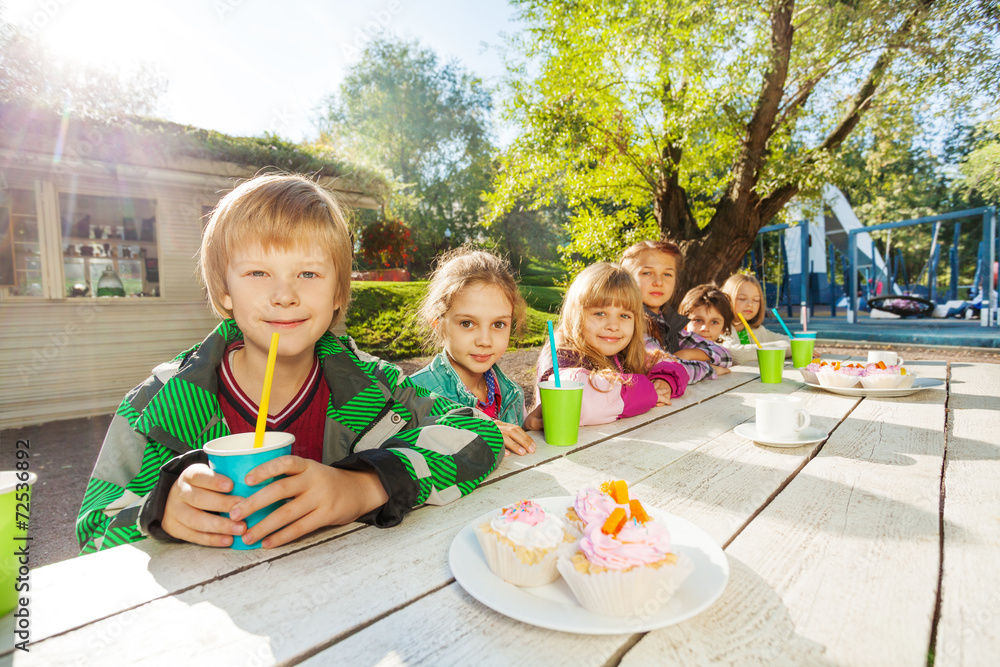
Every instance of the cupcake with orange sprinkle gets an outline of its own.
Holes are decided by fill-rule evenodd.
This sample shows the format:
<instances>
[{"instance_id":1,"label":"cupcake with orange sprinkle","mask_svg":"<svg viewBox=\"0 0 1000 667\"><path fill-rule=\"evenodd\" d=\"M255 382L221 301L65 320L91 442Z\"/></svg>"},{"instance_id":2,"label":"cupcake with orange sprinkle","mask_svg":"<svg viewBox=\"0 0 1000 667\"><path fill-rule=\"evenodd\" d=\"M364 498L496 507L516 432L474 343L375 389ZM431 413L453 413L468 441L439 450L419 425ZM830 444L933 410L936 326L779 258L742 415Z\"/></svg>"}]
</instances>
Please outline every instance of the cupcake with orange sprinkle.
<instances>
[{"instance_id":1,"label":"cupcake with orange sprinkle","mask_svg":"<svg viewBox=\"0 0 1000 667\"><path fill-rule=\"evenodd\" d=\"M582 535L588 525L597 522L603 524L616 508L622 508L630 517L626 484L623 480L603 482L599 489L591 488L585 488L578 492L573 503L566 511L565 516L570 527ZM624 494L624 502L620 502L618 498Z\"/></svg>"},{"instance_id":2,"label":"cupcake with orange sprinkle","mask_svg":"<svg viewBox=\"0 0 1000 667\"><path fill-rule=\"evenodd\" d=\"M550 583L559 576L556 566L557 551L562 546L575 541L576 537L567 530L564 521L556 515L545 511L538 503L528 500L523 500L503 508L487 520L476 526L474 531L490 569L507 582L519 586L538 586Z\"/></svg>"},{"instance_id":3,"label":"cupcake with orange sprinkle","mask_svg":"<svg viewBox=\"0 0 1000 667\"><path fill-rule=\"evenodd\" d=\"M666 603L693 569L692 561L672 551L670 534L665 525L652 519L638 500L628 500L630 517L621 506L614 509L604 523L591 523L574 550L559 555L557 568L584 609L598 614L621 617L652 615Z\"/></svg>"}]
</instances>

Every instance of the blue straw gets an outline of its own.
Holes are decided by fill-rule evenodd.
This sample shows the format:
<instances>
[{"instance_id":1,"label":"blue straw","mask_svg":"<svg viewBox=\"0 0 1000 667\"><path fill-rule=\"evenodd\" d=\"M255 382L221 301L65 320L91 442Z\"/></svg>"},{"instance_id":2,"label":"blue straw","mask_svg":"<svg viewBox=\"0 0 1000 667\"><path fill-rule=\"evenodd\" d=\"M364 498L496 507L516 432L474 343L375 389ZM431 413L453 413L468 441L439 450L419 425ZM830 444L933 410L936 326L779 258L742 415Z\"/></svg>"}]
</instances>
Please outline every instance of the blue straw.
<instances>
[{"instance_id":1,"label":"blue straw","mask_svg":"<svg viewBox=\"0 0 1000 667\"><path fill-rule=\"evenodd\" d=\"M791 340L794 336L788 328L779 313L778 308L772 308L772 312L776 317L784 330Z\"/></svg>"},{"instance_id":2,"label":"blue straw","mask_svg":"<svg viewBox=\"0 0 1000 667\"><path fill-rule=\"evenodd\" d=\"M561 388L557 358L557 352L555 342L553 322L550 319L547 323L550 342L550 348L552 357L553 371L553 375L556 388Z\"/></svg>"}]
</instances>

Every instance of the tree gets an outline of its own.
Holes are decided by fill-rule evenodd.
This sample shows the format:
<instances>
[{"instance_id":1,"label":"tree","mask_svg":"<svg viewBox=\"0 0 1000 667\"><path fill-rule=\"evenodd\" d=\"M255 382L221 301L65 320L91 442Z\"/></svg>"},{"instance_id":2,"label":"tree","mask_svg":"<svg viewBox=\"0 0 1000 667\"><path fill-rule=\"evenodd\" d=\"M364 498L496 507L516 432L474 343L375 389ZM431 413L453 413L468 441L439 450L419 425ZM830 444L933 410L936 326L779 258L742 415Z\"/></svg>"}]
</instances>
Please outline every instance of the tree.
<instances>
[{"instance_id":1,"label":"tree","mask_svg":"<svg viewBox=\"0 0 1000 667\"><path fill-rule=\"evenodd\" d=\"M968 199L979 203L988 202L996 204L1000 201L1000 114L990 120L982 123L971 137L971 150L965 155L960 168L961 174L959 184Z\"/></svg>"},{"instance_id":2,"label":"tree","mask_svg":"<svg viewBox=\"0 0 1000 667\"><path fill-rule=\"evenodd\" d=\"M327 99L328 108L320 122L321 138L355 161L388 170L397 185L390 212L405 219L412 230L419 258L424 265L442 248L447 228L454 243L478 235L482 191L491 185L489 118L492 106L490 95L480 80L453 62L441 64L433 52L414 43L381 39L368 42L357 63L349 69L337 94Z\"/></svg>"},{"instance_id":3,"label":"tree","mask_svg":"<svg viewBox=\"0 0 1000 667\"><path fill-rule=\"evenodd\" d=\"M59 59L39 42L25 35L0 17L0 101L17 103L70 113L79 118L113 121L129 116L144 116L153 112L159 99L167 88L167 79L147 64L138 62L129 70L68 63Z\"/></svg>"},{"instance_id":4,"label":"tree","mask_svg":"<svg viewBox=\"0 0 1000 667\"><path fill-rule=\"evenodd\" d=\"M776 217L793 197L818 193L821 184L839 177L838 151L855 130L909 117L915 133L933 118L963 113L973 99L996 87L998 64L997 25L1000 12L994 3L953 0L760 0L514 0L527 29L513 44L525 59L511 62L507 117L521 126L522 134L503 155L495 192L489 200L493 220L527 198L531 206L544 206L561 195L575 211L569 250L591 259L611 259L643 225L652 225L659 235L680 244L688 258L678 299L686 285L722 279L737 268L760 228Z\"/></svg>"}]
</instances>

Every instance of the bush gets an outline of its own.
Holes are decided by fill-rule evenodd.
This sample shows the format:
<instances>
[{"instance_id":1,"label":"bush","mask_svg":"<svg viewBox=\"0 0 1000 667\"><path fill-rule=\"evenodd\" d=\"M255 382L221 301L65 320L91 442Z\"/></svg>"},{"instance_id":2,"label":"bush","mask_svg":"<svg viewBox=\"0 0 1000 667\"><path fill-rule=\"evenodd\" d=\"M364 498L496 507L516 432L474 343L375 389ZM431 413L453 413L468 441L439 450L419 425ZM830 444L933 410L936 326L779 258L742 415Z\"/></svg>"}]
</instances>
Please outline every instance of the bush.
<instances>
[{"instance_id":1,"label":"bush","mask_svg":"<svg viewBox=\"0 0 1000 667\"><path fill-rule=\"evenodd\" d=\"M348 312L346 324L347 332L355 341L361 350L386 359L398 359L425 355L438 352L424 347L425 333L417 317L420 301L426 293L427 282L394 283L388 282L358 281L352 283L352 301ZM555 297L551 292L556 292L561 303L561 292L553 288L522 287L522 292L529 304L524 335L511 347L534 347L542 344L547 336L547 320L554 319L552 314L534 308L532 295L537 291L550 300ZM534 301L542 301L541 296Z\"/></svg>"}]
</instances>

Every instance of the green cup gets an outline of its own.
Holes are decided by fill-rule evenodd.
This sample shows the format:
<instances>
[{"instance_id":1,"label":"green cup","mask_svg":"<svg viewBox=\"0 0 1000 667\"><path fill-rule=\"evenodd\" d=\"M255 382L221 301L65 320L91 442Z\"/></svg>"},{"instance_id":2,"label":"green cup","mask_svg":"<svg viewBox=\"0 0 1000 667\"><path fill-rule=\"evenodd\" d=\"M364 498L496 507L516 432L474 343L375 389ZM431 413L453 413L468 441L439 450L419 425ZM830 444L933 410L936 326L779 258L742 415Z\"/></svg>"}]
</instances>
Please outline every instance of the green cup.
<instances>
[{"instance_id":1,"label":"green cup","mask_svg":"<svg viewBox=\"0 0 1000 667\"><path fill-rule=\"evenodd\" d=\"M811 364L815 343L815 339L805 338L796 338L791 341L791 348L794 368L801 368Z\"/></svg>"},{"instance_id":2,"label":"green cup","mask_svg":"<svg viewBox=\"0 0 1000 667\"><path fill-rule=\"evenodd\" d=\"M766 383L781 383L785 354L785 349L765 349L758 348L757 353L761 382Z\"/></svg>"},{"instance_id":3,"label":"green cup","mask_svg":"<svg viewBox=\"0 0 1000 667\"><path fill-rule=\"evenodd\" d=\"M556 388L553 380L538 383L542 410L544 438L549 445L570 446L577 444L580 423L583 389L583 382L561 380L561 388Z\"/></svg>"},{"instance_id":4,"label":"green cup","mask_svg":"<svg viewBox=\"0 0 1000 667\"><path fill-rule=\"evenodd\" d=\"M26 471L1 471L0 476L0 616L5 615L18 607L18 597L28 593L19 592L16 587L19 575L25 582L29 565L28 556L19 557L18 553L30 552L30 543L26 539L27 527L30 504L30 487L38 479L34 473Z\"/></svg>"}]
</instances>

